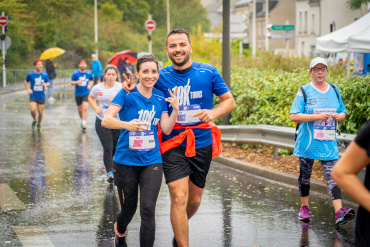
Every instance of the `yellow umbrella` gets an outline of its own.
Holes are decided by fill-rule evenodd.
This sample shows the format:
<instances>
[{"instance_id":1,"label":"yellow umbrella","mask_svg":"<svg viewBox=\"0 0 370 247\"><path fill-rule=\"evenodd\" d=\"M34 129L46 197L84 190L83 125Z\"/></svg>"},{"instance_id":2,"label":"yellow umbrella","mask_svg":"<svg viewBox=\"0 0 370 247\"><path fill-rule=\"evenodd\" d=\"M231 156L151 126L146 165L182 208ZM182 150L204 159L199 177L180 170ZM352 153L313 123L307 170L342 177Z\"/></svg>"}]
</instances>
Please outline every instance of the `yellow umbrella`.
<instances>
[{"instance_id":1,"label":"yellow umbrella","mask_svg":"<svg viewBox=\"0 0 370 247\"><path fill-rule=\"evenodd\" d=\"M65 50L62 49L57 47L52 47L54 48L50 48L46 50L41 54L40 59L43 60L51 58L54 58L65 53Z\"/></svg>"}]
</instances>

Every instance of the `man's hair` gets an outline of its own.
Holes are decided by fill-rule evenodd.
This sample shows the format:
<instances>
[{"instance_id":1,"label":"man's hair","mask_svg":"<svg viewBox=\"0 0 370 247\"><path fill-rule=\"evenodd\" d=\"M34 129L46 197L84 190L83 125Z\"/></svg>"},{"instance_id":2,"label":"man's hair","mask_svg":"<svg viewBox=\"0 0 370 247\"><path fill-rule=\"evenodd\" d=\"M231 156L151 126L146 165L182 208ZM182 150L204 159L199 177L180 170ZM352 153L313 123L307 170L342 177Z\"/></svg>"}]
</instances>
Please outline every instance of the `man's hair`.
<instances>
[{"instance_id":1,"label":"man's hair","mask_svg":"<svg viewBox=\"0 0 370 247\"><path fill-rule=\"evenodd\" d=\"M117 81L121 82L121 77L119 76L119 72L116 66L112 64L108 64L105 68L104 71L103 75L104 73L103 81L106 82L105 75L109 69L111 69L115 70L117 77Z\"/></svg>"},{"instance_id":2,"label":"man's hair","mask_svg":"<svg viewBox=\"0 0 370 247\"><path fill-rule=\"evenodd\" d=\"M186 34L187 37L190 45L191 45L191 41L189 32L184 29L179 28L175 29L174 29L170 31L166 37L166 48L168 44L168 38L170 35L177 34Z\"/></svg>"},{"instance_id":3,"label":"man's hair","mask_svg":"<svg viewBox=\"0 0 370 247\"><path fill-rule=\"evenodd\" d=\"M152 62L156 63L157 67L158 70L159 68L158 62L155 56L151 54L149 55L145 55L137 60L136 67L136 69L139 73L141 65L142 64L146 62Z\"/></svg>"}]
</instances>

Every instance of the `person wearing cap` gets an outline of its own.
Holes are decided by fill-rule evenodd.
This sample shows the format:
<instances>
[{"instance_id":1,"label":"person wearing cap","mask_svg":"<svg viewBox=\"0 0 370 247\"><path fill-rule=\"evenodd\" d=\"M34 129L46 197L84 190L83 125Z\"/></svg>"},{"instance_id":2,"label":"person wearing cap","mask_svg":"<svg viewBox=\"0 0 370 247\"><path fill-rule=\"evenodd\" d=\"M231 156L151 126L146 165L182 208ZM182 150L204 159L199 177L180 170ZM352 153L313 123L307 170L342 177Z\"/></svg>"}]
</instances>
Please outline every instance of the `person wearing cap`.
<instances>
[{"instance_id":1,"label":"person wearing cap","mask_svg":"<svg viewBox=\"0 0 370 247\"><path fill-rule=\"evenodd\" d=\"M92 70L94 85L95 85L101 82L100 78L101 78L103 72L103 68L101 62L97 59L97 55L96 54L92 54L91 56L92 60Z\"/></svg>"},{"instance_id":2,"label":"person wearing cap","mask_svg":"<svg viewBox=\"0 0 370 247\"><path fill-rule=\"evenodd\" d=\"M48 74L42 70L43 66L41 59L34 62L34 70L28 73L25 81L24 82L27 91L30 97L29 104L30 109L33 120L31 127L34 129L37 123L37 130L41 132L41 123L43 116L43 112L45 104L45 88L50 86ZM36 108L38 112L38 118L36 118Z\"/></svg>"},{"instance_id":3,"label":"person wearing cap","mask_svg":"<svg viewBox=\"0 0 370 247\"><path fill-rule=\"evenodd\" d=\"M341 190L332 178L331 173L333 168L339 157L336 133L336 123L345 119L346 115L346 109L341 98L338 87L325 81L328 71L327 61L323 58L317 57L311 61L309 71L312 81L299 89L293 102L290 112L290 117L291 121L298 123L298 133L294 150L293 155L299 157L300 172L298 180L298 185L301 201L301 206L299 216L300 221L310 221L309 206L309 201L310 179L314 160L321 161L325 178L327 182L327 188L335 210L335 224L344 224L355 217L355 213L352 208L342 207Z\"/></svg>"},{"instance_id":4,"label":"person wearing cap","mask_svg":"<svg viewBox=\"0 0 370 247\"><path fill-rule=\"evenodd\" d=\"M92 73L88 70L86 69L87 65L85 60L81 60L79 64L79 69L75 70L72 75L71 80L71 85L75 85L75 98L78 110L79 115L81 119L81 127L83 131L86 130L86 122L88 115L88 97L90 93L90 90L93 85L93 78Z\"/></svg>"}]
</instances>

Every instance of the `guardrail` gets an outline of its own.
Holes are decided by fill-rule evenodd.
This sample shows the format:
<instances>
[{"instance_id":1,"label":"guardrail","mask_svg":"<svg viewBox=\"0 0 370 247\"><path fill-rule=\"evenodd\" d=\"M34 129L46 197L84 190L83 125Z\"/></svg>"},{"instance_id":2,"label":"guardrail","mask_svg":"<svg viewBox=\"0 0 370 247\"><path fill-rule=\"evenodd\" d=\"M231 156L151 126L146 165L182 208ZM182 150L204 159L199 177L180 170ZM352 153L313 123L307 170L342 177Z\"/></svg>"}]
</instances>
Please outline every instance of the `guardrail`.
<instances>
[{"instance_id":1,"label":"guardrail","mask_svg":"<svg viewBox=\"0 0 370 247\"><path fill-rule=\"evenodd\" d=\"M274 159L277 159L278 152L278 148L282 148L292 150L294 149L295 141L295 129L296 128L265 125L219 125L222 134L221 137L221 141L225 142L229 142L239 144L261 144L267 146L274 146ZM347 147L351 141L353 141L356 135L341 133L343 134L337 135L339 155L342 156L344 151Z\"/></svg>"}]
</instances>

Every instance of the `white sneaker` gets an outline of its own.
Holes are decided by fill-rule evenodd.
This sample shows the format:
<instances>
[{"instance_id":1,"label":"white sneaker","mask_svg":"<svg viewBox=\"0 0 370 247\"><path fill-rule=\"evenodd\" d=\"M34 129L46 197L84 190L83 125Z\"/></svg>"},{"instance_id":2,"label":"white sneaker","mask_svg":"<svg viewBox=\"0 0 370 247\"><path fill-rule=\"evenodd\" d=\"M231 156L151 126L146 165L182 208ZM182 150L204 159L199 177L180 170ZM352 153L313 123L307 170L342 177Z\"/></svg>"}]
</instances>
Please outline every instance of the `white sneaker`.
<instances>
[{"instance_id":1,"label":"white sneaker","mask_svg":"<svg viewBox=\"0 0 370 247\"><path fill-rule=\"evenodd\" d=\"M48 102L52 103L56 101L55 100L53 97L49 97L51 98L48 98Z\"/></svg>"}]
</instances>

